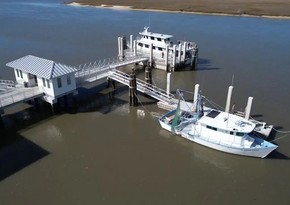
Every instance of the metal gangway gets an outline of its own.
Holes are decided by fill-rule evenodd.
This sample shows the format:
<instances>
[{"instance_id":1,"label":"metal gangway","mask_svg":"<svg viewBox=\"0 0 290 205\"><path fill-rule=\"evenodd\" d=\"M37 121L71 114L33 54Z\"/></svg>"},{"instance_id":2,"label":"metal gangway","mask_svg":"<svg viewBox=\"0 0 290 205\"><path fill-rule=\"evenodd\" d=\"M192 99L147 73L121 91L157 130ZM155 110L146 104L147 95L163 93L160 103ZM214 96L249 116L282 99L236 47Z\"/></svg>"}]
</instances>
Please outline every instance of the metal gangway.
<instances>
[{"instance_id":1,"label":"metal gangway","mask_svg":"<svg viewBox=\"0 0 290 205\"><path fill-rule=\"evenodd\" d=\"M133 56L135 55L131 55L123 58L117 57L115 57L94 62L82 65L80 65L76 67L78 70L75 75L78 85L81 85L87 82L93 82L99 80L108 76L109 71L118 67L125 66L130 64L143 62L148 61L148 57L143 55L139 55Z\"/></svg>"},{"instance_id":2,"label":"metal gangway","mask_svg":"<svg viewBox=\"0 0 290 205\"><path fill-rule=\"evenodd\" d=\"M153 98L165 103L172 104L177 104L178 101L173 94L169 93L168 93L164 90L154 85L147 83L144 81L137 78L136 80L137 86L137 90L152 97ZM114 80L127 86L129 86L129 84L130 74L125 73L116 69L113 69L108 72L108 77Z\"/></svg>"}]
</instances>

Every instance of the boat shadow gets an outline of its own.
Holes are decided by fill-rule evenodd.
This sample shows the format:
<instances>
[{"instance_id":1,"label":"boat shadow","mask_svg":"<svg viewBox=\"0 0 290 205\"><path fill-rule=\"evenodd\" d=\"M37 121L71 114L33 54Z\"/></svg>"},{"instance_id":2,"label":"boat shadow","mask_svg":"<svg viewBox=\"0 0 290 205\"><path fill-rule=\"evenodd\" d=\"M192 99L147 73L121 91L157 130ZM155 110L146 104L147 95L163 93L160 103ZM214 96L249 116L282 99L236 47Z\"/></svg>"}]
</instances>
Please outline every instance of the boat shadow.
<instances>
[{"instance_id":1,"label":"boat shadow","mask_svg":"<svg viewBox=\"0 0 290 205\"><path fill-rule=\"evenodd\" d=\"M275 144L276 144L275 141L276 140L280 139L276 137L278 136L277 135L279 131L280 130L284 128L281 126L275 126L271 132L268 138L267 137L267 141L269 141ZM278 159L289 160L290 158L282 153L276 150L274 150L274 151L270 153L267 157L267 158L272 159ZM277 145L279 145L278 143Z\"/></svg>"},{"instance_id":2,"label":"boat shadow","mask_svg":"<svg viewBox=\"0 0 290 205\"><path fill-rule=\"evenodd\" d=\"M17 132L5 129L1 129L0 132L0 181L1 181L14 174L43 158L50 154L49 152L36 144L17 133Z\"/></svg>"}]
</instances>

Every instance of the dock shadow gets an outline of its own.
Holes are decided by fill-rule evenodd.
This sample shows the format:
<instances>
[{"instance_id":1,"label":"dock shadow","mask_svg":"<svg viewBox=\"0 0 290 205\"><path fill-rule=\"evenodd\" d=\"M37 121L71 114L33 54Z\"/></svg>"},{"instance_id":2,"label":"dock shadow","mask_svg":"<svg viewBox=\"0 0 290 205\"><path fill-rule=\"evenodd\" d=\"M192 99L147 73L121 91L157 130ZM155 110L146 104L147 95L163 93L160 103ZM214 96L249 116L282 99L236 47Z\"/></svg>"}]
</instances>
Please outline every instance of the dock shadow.
<instances>
[{"instance_id":1,"label":"dock shadow","mask_svg":"<svg viewBox=\"0 0 290 205\"><path fill-rule=\"evenodd\" d=\"M0 130L0 181L1 181L14 174L43 158L50 154L48 151L42 148L36 144L20 135L14 131Z\"/></svg>"},{"instance_id":2,"label":"dock shadow","mask_svg":"<svg viewBox=\"0 0 290 205\"><path fill-rule=\"evenodd\" d=\"M199 57L197 64L196 72L197 71L201 71L214 70L218 70L222 68L215 67L213 66L211 61L210 59L200 58Z\"/></svg>"},{"instance_id":3,"label":"dock shadow","mask_svg":"<svg viewBox=\"0 0 290 205\"><path fill-rule=\"evenodd\" d=\"M87 112L99 112L103 114L107 114L113 111L119 107L129 102L120 98L117 97L122 94L128 90L129 89L125 86L120 86L116 83L117 84L115 88L107 87L107 83L103 83L95 87L89 88L87 88L83 87L79 88L79 93L83 93L82 94L78 96L77 110L76 113Z\"/></svg>"}]
</instances>

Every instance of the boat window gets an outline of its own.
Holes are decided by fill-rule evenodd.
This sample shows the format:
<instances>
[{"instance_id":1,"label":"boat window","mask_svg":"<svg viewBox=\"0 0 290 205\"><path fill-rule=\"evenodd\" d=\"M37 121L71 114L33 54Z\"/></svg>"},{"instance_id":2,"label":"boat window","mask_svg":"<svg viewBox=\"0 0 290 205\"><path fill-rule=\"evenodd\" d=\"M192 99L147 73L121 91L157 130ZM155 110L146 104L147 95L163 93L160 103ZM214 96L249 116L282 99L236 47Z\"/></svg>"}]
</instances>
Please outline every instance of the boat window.
<instances>
[{"instance_id":1,"label":"boat window","mask_svg":"<svg viewBox=\"0 0 290 205\"><path fill-rule=\"evenodd\" d=\"M160 51L164 50L162 48L158 47L158 50Z\"/></svg>"},{"instance_id":2,"label":"boat window","mask_svg":"<svg viewBox=\"0 0 290 205\"><path fill-rule=\"evenodd\" d=\"M235 133L232 131L230 131L230 135L233 135Z\"/></svg>"},{"instance_id":3,"label":"boat window","mask_svg":"<svg viewBox=\"0 0 290 205\"><path fill-rule=\"evenodd\" d=\"M149 45L145 45L145 48L149 48Z\"/></svg>"},{"instance_id":4,"label":"boat window","mask_svg":"<svg viewBox=\"0 0 290 205\"><path fill-rule=\"evenodd\" d=\"M151 40L154 40L156 38L152 37L151 36Z\"/></svg>"},{"instance_id":5,"label":"boat window","mask_svg":"<svg viewBox=\"0 0 290 205\"><path fill-rule=\"evenodd\" d=\"M237 132L236 135L239 136L243 136L244 134L245 133Z\"/></svg>"},{"instance_id":6,"label":"boat window","mask_svg":"<svg viewBox=\"0 0 290 205\"><path fill-rule=\"evenodd\" d=\"M213 118L217 117L220 113L220 112L216 110L212 110L211 112L207 114L207 116Z\"/></svg>"},{"instance_id":7,"label":"boat window","mask_svg":"<svg viewBox=\"0 0 290 205\"><path fill-rule=\"evenodd\" d=\"M152 47L155 51L156 47L155 46Z\"/></svg>"},{"instance_id":8,"label":"boat window","mask_svg":"<svg viewBox=\"0 0 290 205\"><path fill-rule=\"evenodd\" d=\"M216 131L217 131L217 128L207 125L206 128Z\"/></svg>"},{"instance_id":9,"label":"boat window","mask_svg":"<svg viewBox=\"0 0 290 205\"><path fill-rule=\"evenodd\" d=\"M157 38L157 41L161 41L161 38Z\"/></svg>"},{"instance_id":10,"label":"boat window","mask_svg":"<svg viewBox=\"0 0 290 205\"><path fill-rule=\"evenodd\" d=\"M143 44L142 43L138 43L138 46L143 47Z\"/></svg>"}]
</instances>

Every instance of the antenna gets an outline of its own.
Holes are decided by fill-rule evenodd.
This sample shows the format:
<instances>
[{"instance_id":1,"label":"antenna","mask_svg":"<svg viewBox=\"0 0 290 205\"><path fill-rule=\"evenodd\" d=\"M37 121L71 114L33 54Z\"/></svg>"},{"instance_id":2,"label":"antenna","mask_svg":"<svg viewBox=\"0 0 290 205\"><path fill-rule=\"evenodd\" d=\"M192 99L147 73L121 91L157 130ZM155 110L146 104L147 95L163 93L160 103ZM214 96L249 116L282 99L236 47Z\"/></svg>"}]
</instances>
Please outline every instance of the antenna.
<instances>
[{"instance_id":1,"label":"antenna","mask_svg":"<svg viewBox=\"0 0 290 205\"><path fill-rule=\"evenodd\" d=\"M232 80L231 85L234 86L234 73L232 76Z\"/></svg>"},{"instance_id":2,"label":"antenna","mask_svg":"<svg viewBox=\"0 0 290 205\"><path fill-rule=\"evenodd\" d=\"M151 15L149 13L149 29L151 25Z\"/></svg>"}]
</instances>

